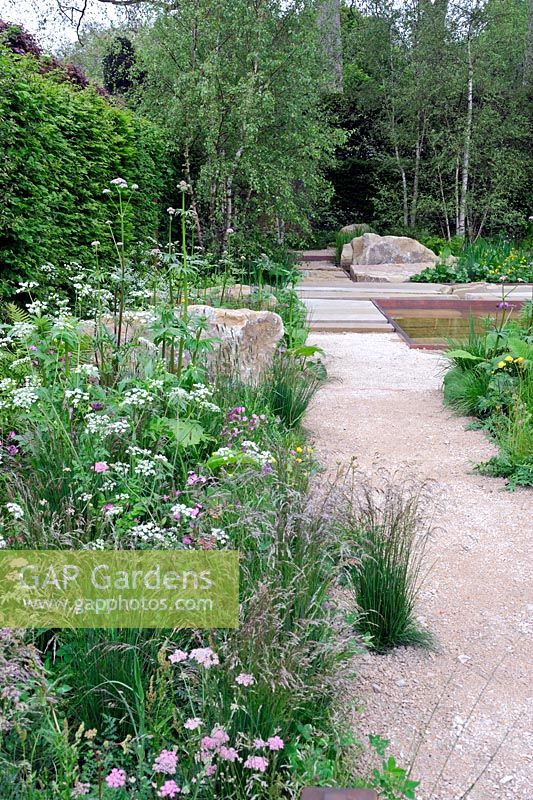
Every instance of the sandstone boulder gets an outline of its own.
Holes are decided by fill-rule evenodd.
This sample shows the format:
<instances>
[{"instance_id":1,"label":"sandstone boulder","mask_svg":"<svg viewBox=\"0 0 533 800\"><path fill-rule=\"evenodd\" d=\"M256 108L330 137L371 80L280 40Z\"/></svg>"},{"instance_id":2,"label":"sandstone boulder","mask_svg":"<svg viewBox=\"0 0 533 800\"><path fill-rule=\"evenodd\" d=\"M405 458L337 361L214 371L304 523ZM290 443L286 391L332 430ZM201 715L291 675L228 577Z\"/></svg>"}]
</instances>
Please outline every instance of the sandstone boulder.
<instances>
[{"instance_id":1,"label":"sandstone boulder","mask_svg":"<svg viewBox=\"0 0 533 800\"><path fill-rule=\"evenodd\" d=\"M372 232L371 226L365 223L354 223L341 227L341 233L352 233L356 236L360 236L366 233Z\"/></svg>"},{"instance_id":2,"label":"sandstone boulder","mask_svg":"<svg viewBox=\"0 0 533 800\"><path fill-rule=\"evenodd\" d=\"M355 238L352 242L353 258L352 263L362 265L391 264L435 264L438 260L438 256L431 250L414 239L408 237L386 236L381 236L371 233L365 233L361 236Z\"/></svg>"},{"instance_id":3,"label":"sandstone boulder","mask_svg":"<svg viewBox=\"0 0 533 800\"><path fill-rule=\"evenodd\" d=\"M207 287L206 291L207 299L217 302L222 300L241 304L243 300L251 298L258 304L260 303L262 308L275 308L277 304L277 298L269 290L269 286L263 286L262 291L256 286L238 283L226 286L224 290L222 299L222 286L217 286Z\"/></svg>"},{"instance_id":4,"label":"sandstone boulder","mask_svg":"<svg viewBox=\"0 0 533 800\"><path fill-rule=\"evenodd\" d=\"M353 251L351 243L345 243L342 248L340 260L340 266L344 269L349 269L352 262L353 256Z\"/></svg>"},{"instance_id":5,"label":"sandstone boulder","mask_svg":"<svg viewBox=\"0 0 533 800\"><path fill-rule=\"evenodd\" d=\"M194 317L205 317L209 323L202 337L215 340L213 350L208 357L209 364L218 366L228 373L235 369L239 373L242 380L248 383L256 383L262 374L270 365L279 342L284 334L283 322L280 316L272 311L264 310L258 311L244 308L232 309L197 304L189 306L189 316ZM137 341L149 347L154 347L151 343L153 338L151 327L156 318L152 313L141 311L129 311L124 314L122 334L122 342ZM111 316L103 318L102 323L111 335L116 335L114 320ZM87 321L82 326L83 332L91 336L95 336L95 323Z\"/></svg>"},{"instance_id":6,"label":"sandstone boulder","mask_svg":"<svg viewBox=\"0 0 533 800\"><path fill-rule=\"evenodd\" d=\"M188 308L191 316L207 317L208 326L204 336L218 340L210 359L212 364L216 363L226 371L237 369L243 381L254 384L271 364L275 352L284 332L283 322L278 314L266 310L258 311L242 308L237 309L217 308L206 305L193 305Z\"/></svg>"}]
</instances>

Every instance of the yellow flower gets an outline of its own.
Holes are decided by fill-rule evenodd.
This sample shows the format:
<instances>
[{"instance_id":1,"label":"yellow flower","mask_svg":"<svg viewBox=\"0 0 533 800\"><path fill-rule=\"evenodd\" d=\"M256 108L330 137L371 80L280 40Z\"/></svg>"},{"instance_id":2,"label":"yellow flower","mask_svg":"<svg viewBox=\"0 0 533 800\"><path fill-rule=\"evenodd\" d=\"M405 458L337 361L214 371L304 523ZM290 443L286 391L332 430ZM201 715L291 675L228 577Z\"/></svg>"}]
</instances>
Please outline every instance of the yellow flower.
<instances>
[{"instance_id":1,"label":"yellow flower","mask_svg":"<svg viewBox=\"0 0 533 800\"><path fill-rule=\"evenodd\" d=\"M511 362L513 361L513 357L511 355L507 355L504 360L507 362Z\"/></svg>"},{"instance_id":2,"label":"yellow flower","mask_svg":"<svg viewBox=\"0 0 533 800\"><path fill-rule=\"evenodd\" d=\"M295 448L295 450L297 453L301 453L303 452L303 448L299 446Z\"/></svg>"},{"instance_id":3,"label":"yellow flower","mask_svg":"<svg viewBox=\"0 0 533 800\"><path fill-rule=\"evenodd\" d=\"M296 463L302 463L302 459L301 458L297 458L295 459Z\"/></svg>"},{"instance_id":4,"label":"yellow flower","mask_svg":"<svg viewBox=\"0 0 533 800\"><path fill-rule=\"evenodd\" d=\"M500 369L505 367L506 366L504 361L499 361L497 365Z\"/></svg>"},{"instance_id":5,"label":"yellow flower","mask_svg":"<svg viewBox=\"0 0 533 800\"><path fill-rule=\"evenodd\" d=\"M516 357L518 358L514 359L515 363L519 363L520 364L524 362L524 357Z\"/></svg>"}]
</instances>

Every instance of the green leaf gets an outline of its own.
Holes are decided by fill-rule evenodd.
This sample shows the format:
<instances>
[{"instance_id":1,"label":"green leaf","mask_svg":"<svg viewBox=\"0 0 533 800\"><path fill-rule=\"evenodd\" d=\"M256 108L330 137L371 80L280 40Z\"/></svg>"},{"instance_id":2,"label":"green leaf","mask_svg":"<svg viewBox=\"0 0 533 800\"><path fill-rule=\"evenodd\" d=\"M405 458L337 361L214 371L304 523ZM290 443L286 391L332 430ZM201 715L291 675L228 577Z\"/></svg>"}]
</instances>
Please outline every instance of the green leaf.
<instances>
[{"instance_id":1,"label":"green leaf","mask_svg":"<svg viewBox=\"0 0 533 800\"><path fill-rule=\"evenodd\" d=\"M533 346L524 340L517 338L510 338L508 341L508 347L514 357L521 357L529 361L533 361Z\"/></svg>"},{"instance_id":2,"label":"green leaf","mask_svg":"<svg viewBox=\"0 0 533 800\"><path fill-rule=\"evenodd\" d=\"M474 355L468 351L460 349L451 350L446 353L447 357L454 359L465 359L475 361L481 361L484 359L479 356Z\"/></svg>"},{"instance_id":3,"label":"green leaf","mask_svg":"<svg viewBox=\"0 0 533 800\"><path fill-rule=\"evenodd\" d=\"M204 430L200 423L194 420L166 419L165 426L172 434L179 445L186 447L197 445L206 439Z\"/></svg>"},{"instance_id":4,"label":"green leaf","mask_svg":"<svg viewBox=\"0 0 533 800\"><path fill-rule=\"evenodd\" d=\"M296 357L301 357L305 358L315 356L313 355L319 354L323 355L324 351L321 347L310 345L301 345L303 346L296 347L288 351L288 353Z\"/></svg>"}]
</instances>

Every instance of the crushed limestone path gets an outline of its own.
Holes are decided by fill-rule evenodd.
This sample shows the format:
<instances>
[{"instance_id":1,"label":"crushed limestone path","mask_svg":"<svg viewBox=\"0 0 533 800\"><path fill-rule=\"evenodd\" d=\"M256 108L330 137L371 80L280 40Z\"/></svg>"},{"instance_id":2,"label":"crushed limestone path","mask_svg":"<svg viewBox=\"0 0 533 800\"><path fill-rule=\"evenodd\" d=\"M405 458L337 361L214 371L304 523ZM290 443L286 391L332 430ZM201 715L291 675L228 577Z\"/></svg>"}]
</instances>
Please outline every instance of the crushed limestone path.
<instances>
[{"instance_id":1,"label":"crushed limestone path","mask_svg":"<svg viewBox=\"0 0 533 800\"><path fill-rule=\"evenodd\" d=\"M357 677L345 708L360 739L372 733L391 739L391 750L403 766L414 761L412 777L423 781L416 795L422 800L530 800L533 796L533 752L532 661L533 599L531 591L532 560L529 542L533 528L533 491L521 489L513 493L504 491L502 480L474 474L472 465L488 458L496 451L481 431L465 430L469 420L457 417L443 406L441 388L443 365L440 353L409 349L395 334L312 334L310 341L326 350L330 380L315 399L306 421L315 439L319 459L333 471L338 463L347 464L354 455L361 470L376 477L381 467L434 482L435 526L426 561L431 568L418 601L418 616L436 636L439 647L433 652L403 647L387 655L366 654L357 658ZM481 776L470 793L464 793Z\"/></svg>"}]
</instances>

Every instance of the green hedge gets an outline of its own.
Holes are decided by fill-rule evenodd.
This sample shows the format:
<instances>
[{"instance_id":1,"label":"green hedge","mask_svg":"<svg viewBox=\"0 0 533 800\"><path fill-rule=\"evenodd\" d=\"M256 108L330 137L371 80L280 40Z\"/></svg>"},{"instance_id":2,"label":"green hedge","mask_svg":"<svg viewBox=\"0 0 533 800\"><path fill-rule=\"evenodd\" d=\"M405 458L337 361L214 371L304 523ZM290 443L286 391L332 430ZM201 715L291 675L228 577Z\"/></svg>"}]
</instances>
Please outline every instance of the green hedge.
<instances>
[{"instance_id":1,"label":"green hedge","mask_svg":"<svg viewBox=\"0 0 533 800\"><path fill-rule=\"evenodd\" d=\"M161 201L170 178L163 136L156 126L131 112L114 106L92 88L80 89L65 81L59 73L40 74L38 61L32 57L15 55L0 45L0 297L8 297L18 281L32 278L36 267L48 261L57 266L71 261L86 262L91 258L90 242L97 239L103 243L109 239L105 222L113 216L109 200L101 192L117 175L139 184L131 214L131 233L140 241L156 234L161 211Z\"/></svg>"}]
</instances>

